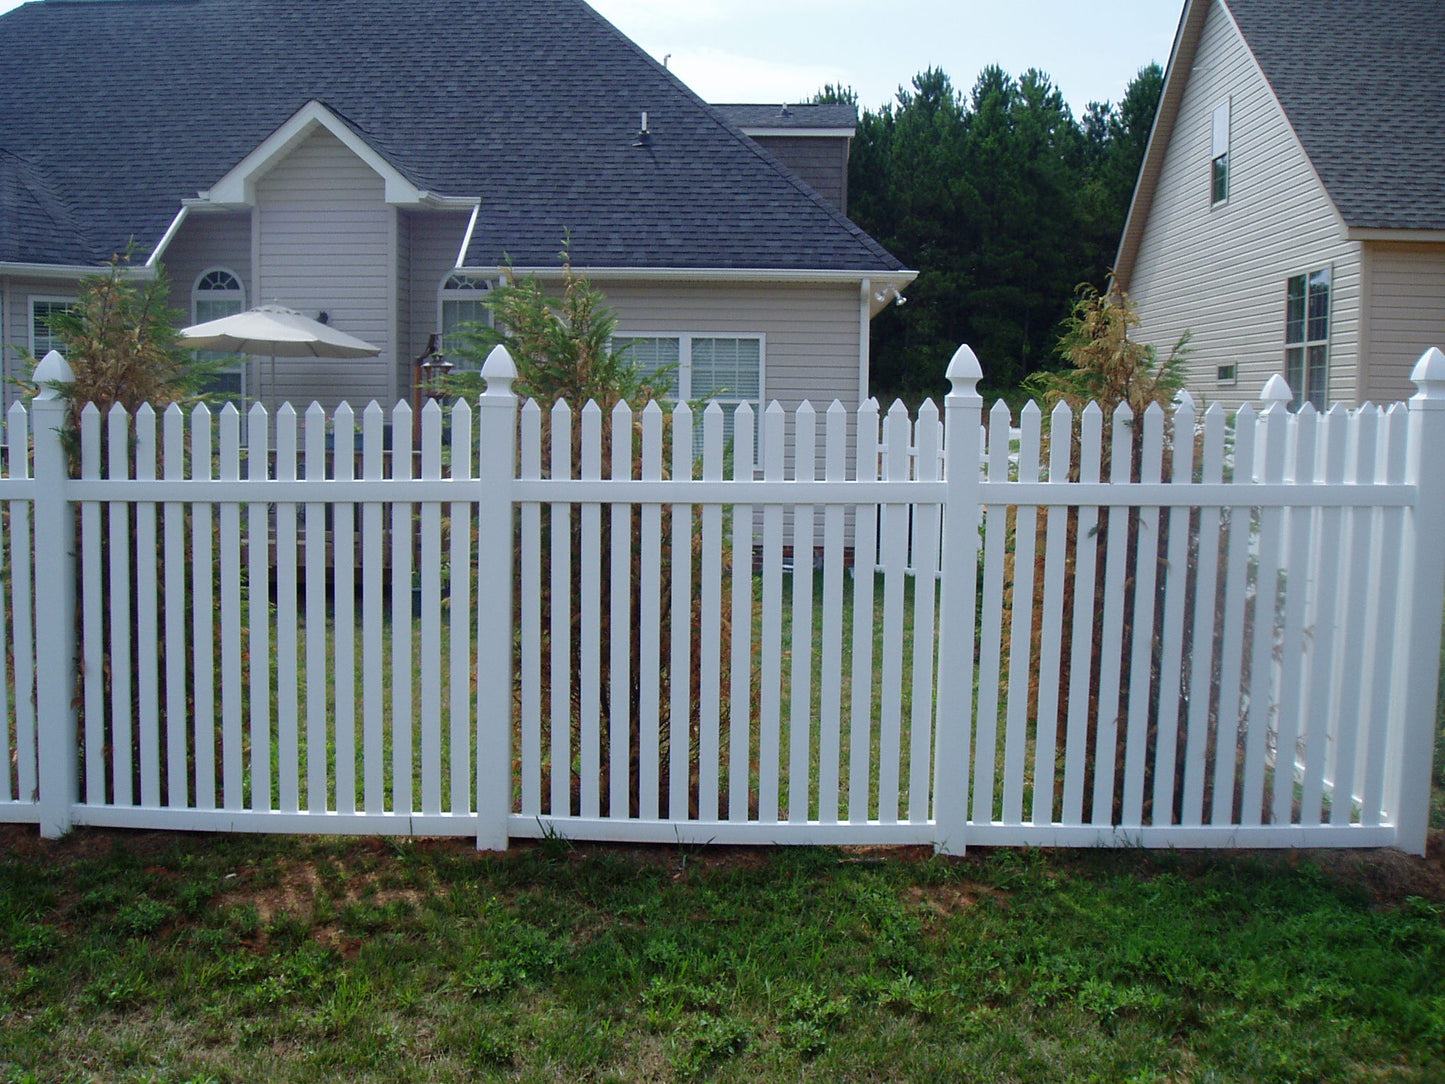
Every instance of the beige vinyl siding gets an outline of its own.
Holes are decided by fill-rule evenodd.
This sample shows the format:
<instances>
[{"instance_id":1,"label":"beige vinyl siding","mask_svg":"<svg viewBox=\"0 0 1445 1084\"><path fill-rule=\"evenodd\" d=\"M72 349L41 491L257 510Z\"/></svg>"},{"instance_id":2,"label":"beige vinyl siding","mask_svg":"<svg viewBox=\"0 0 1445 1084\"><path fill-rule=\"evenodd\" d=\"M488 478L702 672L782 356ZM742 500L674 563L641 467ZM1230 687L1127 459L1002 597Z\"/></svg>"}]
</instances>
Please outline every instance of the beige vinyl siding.
<instances>
[{"instance_id":1,"label":"beige vinyl siding","mask_svg":"<svg viewBox=\"0 0 1445 1084\"><path fill-rule=\"evenodd\" d=\"M751 285L606 282L599 283L610 305L618 312L618 336L676 333L735 335L760 334L765 335L763 405L775 399L790 411L807 398L821 412L836 398L852 410L859 403L859 289L856 284L824 285Z\"/></svg>"},{"instance_id":2,"label":"beige vinyl siding","mask_svg":"<svg viewBox=\"0 0 1445 1084\"><path fill-rule=\"evenodd\" d=\"M1366 243L1365 249L1368 271L1370 305L1368 327L1367 365L1358 398L1384 404L1410 397L1417 389L1408 377L1419 357L1431 346L1445 348L1445 244Z\"/></svg>"},{"instance_id":3,"label":"beige vinyl siding","mask_svg":"<svg viewBox=\"0 0 1445 1084\"><path fill-rule=\"evenodd\" d=\"M1166 353L1186 330L1192 334L1189 353L1190 391L1230 407L1256 398L1269 376L1282 371L1287 278L1325 267L1332 268L1329 399L1354 400L1360 322L1361 258L1358 244L1345 239L1343 223L1294 135L1283 112L1225 9L1216 1L1211 6L1169 145L1129 286L1142 318L1137 337ZM1230 101L1229 194L1224 204L1210 205L1211 121L1216 106ZM1237 383L1223 386L1214 380L1218 365L1237 365Z\"/></svg>"},{"instance_id":4,"label":"beige vinyl siding","mask_svg":"<svg viewBox=\"0 0 1445 1084\"><path fill-rule=\"evenodd\" d=\"M412 337L411 302L412 288L411 275L412 253L412 215L399 209L393 209L393 227L395 231L395 248L396 258L394 282L395 300L393 311L395 321L394 342L398 345L395 354L395 391L385 406L390 407L398 397L409 398L411 359L413 352L409 347Z\"/></svg>"},{"instance_id":5,"label":"beige vinyl siding","mask_svg":"<svg viewBox=\"0 0 1445 1084\"><path fill-rule=\"evenodd\" d=\"M429 335L440 330L439 291L442 283L454 268L470 217L470 212L412 211L404 213L410 224L411 241L409 318L410 330L400 362L406 373L404 386L409 388L412 380L411 363L425 349Z\"/></svg>"},{"instance_id":6,"label":"beige vinyl siding","mask_svg":"<svg viewBox=\"0 0 1445 1084\"><path fill-rule=\"evenodd\" d=\"M394 292L393 209L384 202L383 180L328 132L319 129L256 184L257 298L264 303L274 300L312 318L327 311L332 326L381 348L380 357L350 360L315 358L277 359L279 390L270 388L269 365L259 385L268 404L287 399L301 411L314 399L329 411L344 397L359 409L372 399L391 401L395 392Z\"/></svg>"},{"instance_id":7,"label":"beige vinyl siding","mask_svg":"<svg viewBox=\"0 0 1445 1084\"><path fill-rule=\"evenodd\" d=\"M252 295L253 279L251 260L251 211L217 213L191 212L180 228L160 260L171 283L171 304L182 313L186 324L192 320L192 292L198 278L205 271L222 268L238 276L244 287L246 307L251 307L257 303Z\"/></svg>"}]
</instances>

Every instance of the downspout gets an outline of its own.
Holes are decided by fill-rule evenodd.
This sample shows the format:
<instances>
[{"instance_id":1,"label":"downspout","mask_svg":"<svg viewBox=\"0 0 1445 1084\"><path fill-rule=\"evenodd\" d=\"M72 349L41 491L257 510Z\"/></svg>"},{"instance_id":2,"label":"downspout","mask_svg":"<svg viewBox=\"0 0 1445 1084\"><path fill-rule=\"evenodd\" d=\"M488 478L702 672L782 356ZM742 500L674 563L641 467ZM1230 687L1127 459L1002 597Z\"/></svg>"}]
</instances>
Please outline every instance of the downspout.
<instances>
[{"instance_id":1,"label":"downspout","mask_svg":"<svg viewBox=\"0 0 1445 1084\"><path fill-rule=\"evenodd\" d=\"M161 257L186 219L190 209L189 205L183 204L144 265L148 270L156 267Z\"/></svg>"},{"instance_id":2,"label":"downspout","mask_svg":"<svg viewBox=\"0 0 1445 1084\"><path fill-rule=\"evenodd\" d=\"M480 208L479 203L473 207L461 245L454 264L454 268L461 269L465 264L467 254L471 244Z\"/></svg>"},{"instance_id":3,"label":"downspout","mask_svg":"<svg viewBox=\"0 0 1445 1084\"><path fill-rule=\"evenodd\" d=\"M864 278L861 283L859 307L859 393L858 402L860 406L868 400L869 394L871 301L872 288L870 278Z\"/></svg>"}]
</instances>

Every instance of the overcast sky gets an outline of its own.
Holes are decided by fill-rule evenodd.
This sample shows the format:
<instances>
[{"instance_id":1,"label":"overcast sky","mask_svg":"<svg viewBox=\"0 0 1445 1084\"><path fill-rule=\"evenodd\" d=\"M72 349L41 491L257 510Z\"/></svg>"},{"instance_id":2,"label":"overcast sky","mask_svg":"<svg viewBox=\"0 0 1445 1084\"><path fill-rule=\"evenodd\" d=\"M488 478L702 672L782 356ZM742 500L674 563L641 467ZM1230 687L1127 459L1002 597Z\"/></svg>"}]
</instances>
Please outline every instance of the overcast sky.
<instances>
[{"instance_id":1,"label":"overcast sky","mask_svg":"<svg viewBox=\"0 0 1445 1084\"><path fill-rule=\"evenodd\" d=\"M713 102L798 101L809 97L827 82L854 87L863 107L877 109L921 69L941 66L965 92L985 65L997 63L1014 76L1033 66L1051 75L1077 115L1092 100L1118 101L1136 71L1151 61L1166 63L1183 0L894 0L887 4L871 0L591 0L595 8L660 61L670 53L669 68L702 97ZM20 0L0 0L0 13L16 6Z\"/></svg>"}]
</instances>

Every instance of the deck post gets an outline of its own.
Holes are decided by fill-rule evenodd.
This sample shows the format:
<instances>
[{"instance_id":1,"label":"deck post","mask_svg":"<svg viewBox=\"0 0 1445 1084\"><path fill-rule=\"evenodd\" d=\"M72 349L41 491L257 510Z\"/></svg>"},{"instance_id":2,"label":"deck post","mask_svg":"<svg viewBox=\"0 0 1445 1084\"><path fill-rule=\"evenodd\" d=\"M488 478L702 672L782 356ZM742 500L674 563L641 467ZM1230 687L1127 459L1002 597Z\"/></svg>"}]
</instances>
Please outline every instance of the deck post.
<instances>
[{"instance_id":1,"label":"deck post","mask_svg":"<svg viewBox=\"0 0 1445 1084\"><path fill-rule=\"evenodd\" d=\"M1403 690L1397 683L1395 700L1400 706L1398 725L1399 800L1396 815L1399 848L1411 854L1425 855L1431 772L1437 722L1437 703L1445 581L1445 476L1439 465L1445 447L1445 353L1432 346L1418 361L1410 377L1420 390L1409 400L1406 480L1417 492L1407 516L1401 566L1402 633Z\"/></svg>"},{"instance_id":2,"label":"deck post","mask_svg":"<svg viewBox=\"0 0 1445 1084\"><path fill-rule=\"evenodd\" d=\"M513 606L514 514L511 489L515 471L517 401L511 386L516 376L515 364L505 347L498 345L489 354L481 371L487 387L478 400L479 452L477 495L478 508L476 685L477 689L476 792L478 850L507 850L509 841L507 821L512 809Z\"/></svg>"},{"instance_id":3,"label":"deck post","mask_svg":"<svg viewBox=\"0 0 1445 1084\"><path fill-rule=\"evenodd\" d=\"M79 756L75 702L77 674L75 520L67 494L69 467L62 437L69 403L53 386L74 379L61 354L51 350L36 368L35 379L42 389L31 405L31 428L34 450L35 501L33 507L33 532L39 828L43 838L57 838L70 831L73 821L73 806L79 802ZM98 578L100 569L86 570Z\"/></svg>"},{"instance_id":4,"label":"deck post","mask_svg":"<svg viewBox=\"0 0 1445 1084\"><path fill-rule=\"evenodd\" d=\"M982 399L976 388L982 373L978 360L968 345L959 346L946 371L952 388L945 399L945 499L943 529L939 648L936 697L934 797L935 851L946 854L964 854L966 844L971 741L973 722L975 628L979 539Z\"/></svg>"}]
</instances>

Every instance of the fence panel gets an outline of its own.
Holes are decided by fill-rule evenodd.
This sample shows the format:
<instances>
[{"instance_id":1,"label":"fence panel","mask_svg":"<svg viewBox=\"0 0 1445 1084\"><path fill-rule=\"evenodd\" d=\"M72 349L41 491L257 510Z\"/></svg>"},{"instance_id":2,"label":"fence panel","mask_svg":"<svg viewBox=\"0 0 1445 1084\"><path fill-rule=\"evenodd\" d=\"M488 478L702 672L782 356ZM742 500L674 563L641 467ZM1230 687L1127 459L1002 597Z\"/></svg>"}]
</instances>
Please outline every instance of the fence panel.
<instances>
[{"instance_id":1,"label":"fence panel","mask_svg":"<svg viewBox=\"0 0 1445 1084\"><path fill-rule=\"evenodd\" d=\"M57 431L64 404L44 400L8 416L0 534L11 568L0 637L9 768L0 775L0 819L38 819L47 835L77 824L213 829L474 834L483 847L542 833L615 840L969 844L1421 845L1441 595L1439 488L1426 452L1445 439L1445 356L1431 351L1416 369L1422 393L1406 408L1286 412L1287 388L1272 380L1263 411L1176 410L1025 409L1018 431L999 404L980 443L973 369L961 364L946 431L935 408L860 406L850 450L847 411L767 407L755 477L752 408L739 407L729 450L722 407L630 410L516 405L505 353L479 406L380 409L294 412L193 411L81 412L76 476L70 478ZM81 670L35 665L37 642L70 658L72 639ZM76 539L38 552L34 538Z\"/></svg>"}]
</instances>

